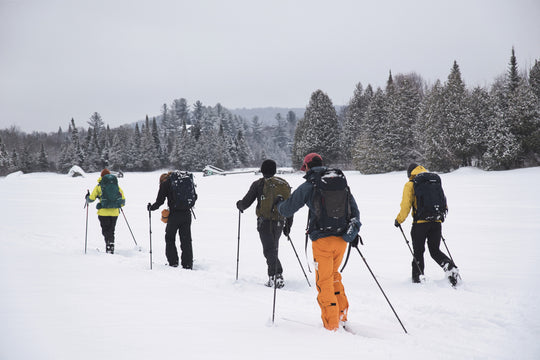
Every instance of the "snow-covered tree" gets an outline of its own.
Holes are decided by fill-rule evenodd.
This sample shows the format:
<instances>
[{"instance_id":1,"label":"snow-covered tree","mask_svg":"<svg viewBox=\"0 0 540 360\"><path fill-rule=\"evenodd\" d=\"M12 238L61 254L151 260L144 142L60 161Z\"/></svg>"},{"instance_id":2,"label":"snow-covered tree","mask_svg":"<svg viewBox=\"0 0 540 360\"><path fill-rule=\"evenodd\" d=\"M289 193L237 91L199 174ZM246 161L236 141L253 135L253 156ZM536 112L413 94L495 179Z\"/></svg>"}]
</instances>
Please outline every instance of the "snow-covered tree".
<instances>
[{"instance_id":1,"label":"snow-covered tree","mask_svg":"<svg viewBox=\"0 0 540 360\"><path fill-rule=\"evenodd\" d=\"M329 165L338 162L340 150L339 127L336 110L327 94L320 90L316 90L311 96L310 102L306 109L303 126L304 126L302 139L298 139L295 133L295 154L293 154L293 164L300 157L312 152L318 153L322 156L325 163Z\"/></svg>"}]
</instances>

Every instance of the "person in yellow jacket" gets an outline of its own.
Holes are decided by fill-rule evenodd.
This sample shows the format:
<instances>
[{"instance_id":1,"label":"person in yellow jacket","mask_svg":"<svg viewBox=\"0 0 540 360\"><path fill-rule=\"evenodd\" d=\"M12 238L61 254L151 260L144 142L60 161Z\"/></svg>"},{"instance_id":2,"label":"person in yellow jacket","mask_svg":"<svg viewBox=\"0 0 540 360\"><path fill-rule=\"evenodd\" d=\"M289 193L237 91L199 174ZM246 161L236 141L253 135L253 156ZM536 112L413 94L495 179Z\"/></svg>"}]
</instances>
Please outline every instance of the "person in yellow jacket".
<instances>
[{"instance_id":1,"label":"person in yellow jacket","mask_svg":"<svg viewBox=\"0 0 540 360\"><path fill-rule=\"evenodd\" d=\"M109 170L105 168L101 173L97 184L91 194L86 194L87 203L90 203L100 198L100 202L96 205L98 217L102 230L106 246L106 252L112 254L114 253L114 243L115 239L114 235L116 223L120 212L120 207L125 205L125 197L123 191L117 184L117 180L115 176L111 174ZM114 198L108 199L104 199L102 185L103 180L107 175L107 184L110 181L114 183L110 187L114 193Z\"/></svg>"},{"instance_id":2,"label":"person in yellow jacket","mask_svg":"<svg viewBox=\"0 0 540 360\"><path fill-rule=\"evenodd\" d=\"M439 249L442 235L442 220L436 220L431 221L416 219L417 200L414 192L413 179L419 174L427 171L424 167L415 163L413 163L408 166L407 175L409 180L404 186L400 210L395 220L394 224L397 228L405 221L412 208L413 216L413 224L411 230L411 234L414 258L412 262L412 283L420 283L420 275L424 275L424 257L426 238L430 254L434 261L442 267L449 279L452 285L456 286L459 275L459 271L454 262Z\"/></svg>"}]
</instances>

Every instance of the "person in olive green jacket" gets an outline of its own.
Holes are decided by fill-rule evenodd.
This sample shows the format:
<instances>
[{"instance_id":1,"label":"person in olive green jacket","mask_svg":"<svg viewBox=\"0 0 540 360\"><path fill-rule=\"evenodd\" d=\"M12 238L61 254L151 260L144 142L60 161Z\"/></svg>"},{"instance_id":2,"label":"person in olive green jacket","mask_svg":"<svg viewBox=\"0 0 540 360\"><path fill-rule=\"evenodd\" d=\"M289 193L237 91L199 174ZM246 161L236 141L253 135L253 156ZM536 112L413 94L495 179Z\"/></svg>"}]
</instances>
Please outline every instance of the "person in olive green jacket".
<instances>
[{"instance_id":1,"label":"person in olive green jacket","mask_svg":"<svg viewBox=\"0 0 540 360\"><path fill-rule=\"evenodd\" d=\"M90 195L87 192L86 199L87 203L90 203L100 198L100 203L95 207L99 210L97 212L106 246L106 252L112 254L114 253L114 245L115 237L114 235L116 223L120 212L120 207L125 205L125 197L123 191L117 184L117 178L111 175L109 169L104 169L101 173L97 184ZM102 180L106 176L113 177L116 183L112 188L116 193L116 199L106 199L109 203L108 205L103 197ZM109 205L112 201L113 205Z\"/></svg>"},{"instance_id":2,"label":"person in olive green jacket","mask_svg":"<svg viewBox=\"0 0 540 360\"><path fill-rule=\"evenodd\" d=\"M412 283L420 283L420 275L424 275L424 257L426 238L431 257L438 265L442 267L452 285L456 286L459 276L459 272L454 262L439 249L441 241L442 231L442 220L437 220L429 221L425 220L415 219L415 215L417 207L417 201L414 191L413 180L416 175L427 171L423 166L413 163L408 166L407 175L409 179L404 187L402 199L399 212L394 222L394 226L398 227L405 221L412 208L413 216L413 223L411 231L414 258L412 262Z\"/></svg>"}]
</instances>

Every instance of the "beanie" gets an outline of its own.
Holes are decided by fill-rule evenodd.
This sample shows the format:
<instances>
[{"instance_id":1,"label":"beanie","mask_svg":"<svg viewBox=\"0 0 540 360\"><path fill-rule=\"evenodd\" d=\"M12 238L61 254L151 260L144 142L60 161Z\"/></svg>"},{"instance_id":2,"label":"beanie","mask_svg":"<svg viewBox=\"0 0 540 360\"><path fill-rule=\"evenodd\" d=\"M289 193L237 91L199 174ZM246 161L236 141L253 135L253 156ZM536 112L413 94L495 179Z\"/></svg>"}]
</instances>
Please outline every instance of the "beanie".
<instances>
[{"instance_id":1,"label":"beanie","mask_svg":"<svg viewBox=\"0 0 540 360\"><path fill-rule=\"evenodd\" d=\"M322 158L319 154L315 153L310 153L306 155L304 159L303 164L300 170L305 171L308 169L306 168L312 168L316 166L322 166Z\"/></svg>"},{"instance_id":2,"label":"beanie","mask_svg":"<svg viewBox=\"0 0 540 360\"><path fill-rule=\"evenodd\" d=\"M410 178L413 170L417 167L419 166L419 165L415 163L411 163L408 168L407 171L407 177Z\"/></svg>"},{"instance_id":3,"label":"beanie","mask_svg":"<svg viewBox=\"0 0 540 360\"><path fill-rule=\"evenodd\" d=\"M261 172L265 178L268 178L274 176L276 172L276 162L270 159L266 159L268 160L264 160L261 166Z\"/></svg>"},{"instance_id":4,"label":"beanie","mask_svg":"<svg viewBox=\"0 0 540 360\"><path fill-rule=\"evenodd\" d=\"M110 171L106 168L104 169L103 169L100 176L102 177L108 174L110 174Z\"/></svg>"}]
</instances>

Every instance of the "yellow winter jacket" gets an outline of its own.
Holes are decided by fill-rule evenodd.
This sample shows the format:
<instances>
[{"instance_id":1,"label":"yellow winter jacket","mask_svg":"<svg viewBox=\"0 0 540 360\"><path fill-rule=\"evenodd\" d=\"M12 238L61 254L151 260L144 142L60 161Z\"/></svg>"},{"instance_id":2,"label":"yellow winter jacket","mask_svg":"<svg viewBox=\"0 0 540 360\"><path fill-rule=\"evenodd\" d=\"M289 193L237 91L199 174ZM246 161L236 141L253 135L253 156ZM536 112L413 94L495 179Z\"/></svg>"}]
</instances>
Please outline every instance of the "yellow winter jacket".
<instances>
[{"instance_id":1,"label":"yellow winter jacket","mask_svg":"<svg viewBox=\"0 0 540 360\"><path fill-rule=\"evenodd\" d=\"M98 216L113 216L118 217L120 212L120 209L116 208L102 208L97 211ZM100 184L100 183L102 179L101 176L98 180L98 185L96 185L89 197L89 202L92 202L96 200L96 198L101 199L102 192ZM125 197L122 189L119 186L119 190L122 196L122 199L125 200Z\"/></svg>"},{"instance_id":2,"label":"yellow winter jacket","mask_svg":"<svg viewBox=\"0 0 540 360\"><path fill-rule=\"evenodd\" d=\"M396 219L400 224L404 222L409 214L412 207L413 213L413 218L417 207L416 198L414 192L413 182L412 181L416 175L427 171L423 166L419 165L412 171L408 182L404 186L401 204L400 205L400 211L396 218ZM423 220L418 220L417 223L424 223L429 221ZM436 222L441 222L440 220Z\"/></svg>"}]
</instances>

